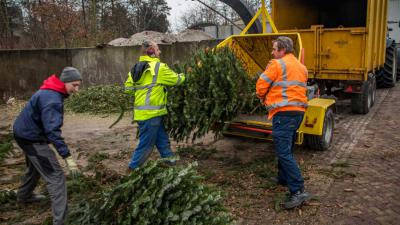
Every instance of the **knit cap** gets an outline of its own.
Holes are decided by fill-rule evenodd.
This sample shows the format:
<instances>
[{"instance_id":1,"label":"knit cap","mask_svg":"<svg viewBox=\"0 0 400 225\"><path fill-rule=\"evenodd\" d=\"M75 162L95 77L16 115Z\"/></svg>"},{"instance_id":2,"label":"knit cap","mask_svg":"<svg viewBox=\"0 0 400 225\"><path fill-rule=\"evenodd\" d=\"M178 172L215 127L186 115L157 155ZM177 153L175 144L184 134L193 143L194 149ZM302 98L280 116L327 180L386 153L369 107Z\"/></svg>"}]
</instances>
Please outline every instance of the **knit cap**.
<instances>
[{"instance_id":1,"label":"knit cap","mask_svg":"<svg viewBox=\"0 0 400 225\"><path fill-rule=\"evenodd\" d=\"M65 83L70 82L76 81L78 80L82 80L82 77L80 73L76 68L72 67L65 67L62 72L60 78L61 81Z\"/></svg>"}]
</instances>

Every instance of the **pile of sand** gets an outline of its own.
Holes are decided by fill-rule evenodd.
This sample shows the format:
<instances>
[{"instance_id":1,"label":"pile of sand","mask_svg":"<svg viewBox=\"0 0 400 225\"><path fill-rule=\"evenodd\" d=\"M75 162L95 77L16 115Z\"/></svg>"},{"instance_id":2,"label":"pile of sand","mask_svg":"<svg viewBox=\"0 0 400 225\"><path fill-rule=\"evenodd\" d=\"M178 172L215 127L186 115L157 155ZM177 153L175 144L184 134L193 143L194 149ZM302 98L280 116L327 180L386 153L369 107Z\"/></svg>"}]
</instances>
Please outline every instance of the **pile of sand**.
<instances>
[{"instance_id":1,"label":"pile of sand","mask_svg":"<svg viewBox=\"0 0 400 225\"><path fill-rule=\"evenodd\" d=\"M119 38L115 39L109 42L108 45L115 46L125 46L129 39L125 38Z\"/></svg>"},{"instance_id":2,"label":"pile of sand","mask_svg":"<svg viewBox=\"0 0 400 225\"><path fill-rule=\"evenodd\" d=\"M203 31L199 30L193 30L187 29L177 34L176 36L179 42L199 41L205 40L209 40L213 39L213 37L207 33Z\"/></svg>"},{"instance_id":3,"label":"pile of sand","mask_svg":"<svg viewBox=\"0 0 400 225\"><path fill-rule=\"evenodd\" d=\"M114 46L131 46L140 45L146 40L152 40L159 44L168 43L173 43L177 41L176 37L174 35L161 33L160 32L150 31L142 31L144 32L137 33L133 35L129 38L118 38L111 41L107 44Z\"/></svg>"},{"instance_id":4,"label":"pile of sand","mask_svg":"<svg viewBox=\"0 0 400 225\"><path fill-rule=\"evenodd\" d=\"M197 30L186 30L182 32L174 35L172 34L167 34L154 31L144 31L133 35L129 38L118 38L113 40L108 43L108 45L115 46L131 46L140 45L146 40L152 40L159 44L167 44L177 42L200 41L213 39L211 35L210 35L205 32Z\"/></svg>"}]
</instances>

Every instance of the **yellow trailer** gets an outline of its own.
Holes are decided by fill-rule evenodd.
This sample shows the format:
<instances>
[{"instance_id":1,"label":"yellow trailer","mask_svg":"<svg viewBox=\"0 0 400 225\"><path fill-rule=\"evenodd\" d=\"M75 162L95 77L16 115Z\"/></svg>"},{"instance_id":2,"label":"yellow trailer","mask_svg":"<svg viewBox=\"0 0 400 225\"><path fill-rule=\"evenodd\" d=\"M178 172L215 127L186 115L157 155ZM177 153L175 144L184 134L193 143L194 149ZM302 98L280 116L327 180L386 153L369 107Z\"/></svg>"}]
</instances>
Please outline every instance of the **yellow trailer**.
<instances>
[{"instance_id":1,"label":"yellow trailer","mask_svg":"<svg viewBox=\"0 0 400 225\"><path fill-rule=\"evenodd\" d=\"M307 0L271 0L272 10L272 16L278 32L294 32L300 34L304 51L304 61L309 71L309 75L319 86L322 94L334 94L338 97L350 96L352 109L354 113L366 114L374 104L376 85L384 87L393 87L396 82L397 67L395 51L389 49L386 54L387 12L388 0L343 0L329 1Z\"/></svg>"},{"instance_id":2,"label":"yellow trailer","mask_svg":"<svg viewBox=\"0 0 400 225\"><path fill-rule=\"evenodd\" d=\"M291 37L294 42L295 54L301 62L305 59L301 34L297 32L278 32L266 9L264 0L262 6L240 35L234 35L229 37L219 44L217 47L229 46L242 62L249 75L256 76L264 71L271 57L272 45L272 41L279 36L286 36ZM296 143L301 144L305 143L312 148L320 150L327 150L332 142L333 137L334 119L333 114L334 110L335 100L316 98L319 94L316 85L311 85L307 87L308 91L308 107L301 125L297 132L297 138ZM272 124L267 119L266 115L261 116L249 115L242 115L230 124L224 134L239 136L268 140L272 140ZM261 17L263 33L259 34L247 34L247 32L260 15ZM268 19L274 33L266 33L266 22Z\"/></svg>"}]
</instances>

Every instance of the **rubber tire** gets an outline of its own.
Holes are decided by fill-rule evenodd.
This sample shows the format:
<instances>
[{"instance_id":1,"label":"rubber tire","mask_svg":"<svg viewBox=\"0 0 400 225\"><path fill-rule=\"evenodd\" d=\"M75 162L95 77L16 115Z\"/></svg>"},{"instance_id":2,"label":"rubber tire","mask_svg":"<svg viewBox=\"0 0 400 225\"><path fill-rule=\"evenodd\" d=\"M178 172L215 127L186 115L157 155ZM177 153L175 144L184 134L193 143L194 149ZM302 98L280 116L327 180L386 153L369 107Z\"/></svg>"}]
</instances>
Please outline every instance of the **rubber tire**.
<instances>
[{"instance_id":1,"label":"rubber tire","mask_svg":"<svg viewBox=\"0 0 400 225\"><path fill-rule=\"evenodd\" d=\"M372 106L372 94L373 96L372 89L371 80L366 80L368 81L363 82L361 89L361 93L353 93L351 96L351 104L352 112L356 114L367 114Z\"/></svg>"},{"instance_id":2,"label":"rubber tire","mask_svg":"<svg viewBox=\"0 0 400 225\"><path fill-rule=\"evenodd\" d=\"M386 48L386 52L385 63L382 71L378 72L377 77L377 86L380 88L390 88L395 86L398 75L397 74L398 69L397 66L397 56L396 58L397 53L396 46L394 42L390 45L390 46Z\"/></svg>"},{"instance_id":3,"label":"rubber tire","mask_svg":"<svg viewBox=\"0 0 400 225\"><path fill-rule=\"evenodd\" d=\"M325 113L325 115L323 129L322 135L321 136L315 135L305 135L305 139L306 145L312 149L320 151L324 151L328 150L331 145L333 139L334 131L334 114L332 109L330 108L329 107ZM330 134L330 137L325 136Z\"/></svg>"}]
</instances>

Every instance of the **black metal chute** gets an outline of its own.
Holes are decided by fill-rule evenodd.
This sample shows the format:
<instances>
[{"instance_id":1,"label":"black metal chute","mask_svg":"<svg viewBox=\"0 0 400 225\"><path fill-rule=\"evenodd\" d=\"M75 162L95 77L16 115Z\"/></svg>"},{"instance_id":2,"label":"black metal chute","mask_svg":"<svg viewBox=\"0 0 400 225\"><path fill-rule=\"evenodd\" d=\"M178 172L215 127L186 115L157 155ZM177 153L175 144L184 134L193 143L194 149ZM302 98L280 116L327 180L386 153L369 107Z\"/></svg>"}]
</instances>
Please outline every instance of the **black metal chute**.
<instances>
[{"instance_id":1,"label":"black metal chute","mask_svg":"<svg viewBox=\"0 0 400 225\"><path fill-rule=\"evenodd\" d=\"M218 0L226 4L232 8L237 14L238 12L239 17L243 20L244 24L249 24L249 23L252 19L254 17L255 13L254 11L248 8L247 4L240 0ZM248 33L262 33L262 27L261 23L257 20L249 30Z\"/></svg>"}]
</instances>

